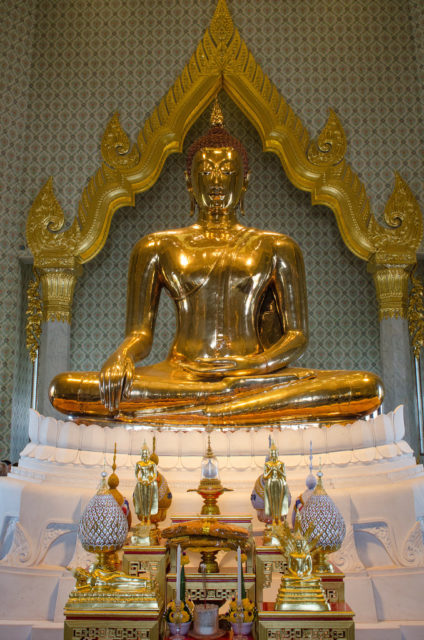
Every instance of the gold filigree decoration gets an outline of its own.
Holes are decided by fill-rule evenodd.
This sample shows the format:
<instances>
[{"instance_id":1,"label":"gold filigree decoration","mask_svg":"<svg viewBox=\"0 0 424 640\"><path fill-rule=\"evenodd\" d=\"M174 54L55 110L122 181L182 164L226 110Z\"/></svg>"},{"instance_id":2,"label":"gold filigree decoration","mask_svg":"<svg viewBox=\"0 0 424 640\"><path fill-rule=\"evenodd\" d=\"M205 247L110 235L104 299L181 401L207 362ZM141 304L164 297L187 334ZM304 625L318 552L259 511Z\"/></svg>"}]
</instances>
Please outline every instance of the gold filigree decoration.
<instances>
[{"instance_id":1,"label":"gold filigree decoration","mask_svg":"<svg viewBox=\"0 0 424 640\"><path fill-rule=\"evenodd\" d=\"M30 211L27 228L28 243L35 258L35 267L44 265L62 267L70 262L81 264L94 258L105 244L114 212L120 207L134 204L135 195L151 188L159 176L166 158L172 153L181 151L186 133L199 116L222 88L258 130L265 151L271 151L277 154L288 177L295 186L311 193L312 204L325 204L333 210L344 242L355 255L367 261L377 256L380 264L390 255L392 264L413 264L422 229L421 211L407 185L397 175L395 190L386 207L385 218L389 228L380 225L373 216L364 185L344 158L346 147L345 135L337 116L331 111L328 121L316 142L311 142L307 130L267 75L262 71L234 25L225 0L218 0L214 15L195 51L179 76L140 130L136 144L132 145L120 125L116 114L107 125L102 144L103 163L84 189L76 218L69 229L63 230L63 213L54 196L51 181L43 188Z\"/></svg>"},{"instance_id":2,"label":"gold filigree decoration","mask_svg":"<svg viewBox=\"0 0 424 640\"><path fill-rule=\"evenodd\" d=\"M415 359L418 358L421 350L424 346L424 287L418 276L415 275L416 267L415 265L410 277L412 285L409 298L408 310L407 314L410 337Z\"/></svg>"},{"instance_id":3,"label":"gold filigree decoration","mask_svg":"<svg viewBox=\"0 0 424 640\"><path fill-rule=\"evenodd\" d=\"M400 256L405 263L414 264L416 259L416 251L420 244L423 232L423 224L422 215L418 203L406 182L396 172L395 177L395 185L392 193L387 202L384 212L384 218L389 228L385 228L376 221L374 217L370 217L369 226L369 234L376 251L386 256L386 261L399 260Z\"/></svg>"},{"instance_id":4,"label":"gold filigree decoration","mask_svg":"<svg viewBox=\"0 0 424 640\"><path fill-rule=\"evenodd\" d=\"M39 290L40 282L37 273L34 278L29 284L27 290L27 307L26 314L27 318L26 325L26 347L29 353L30 360L34 363L37 357L40 341L42 331L41 327L42 317L42 305Z\"/></svg>"},{"instance_id":5,"label":"gold filigree decoration","mask_svg":"<svg viewBox=\"0 0 424 640\"><path fill-rule=\"evenodd\" d=\"M313 164L319 166L328 166L335 165L341 162L346 152L347 144L345 133L339 119L333 110L330 109L330 114L326 124L322 131L319 135L317 141L311 142L307 152L308 160Z\"/></svg>"},{"instance_id":6,"label":"gold filigree decoration","mask_svg":"<svg viewBox=\"0 0 424 640\"><path fill-rule=\"evenodd\" d=\"M48 265L52 258L54 262L58 261L62 266L68 256L73 262L77 252L80 234L78 225L75 220L68 230L64 230L65 218L64 213L54 193L53 186L53 178L50 177L37 196L30 210L27 223L26 232L29 247L34 257L37 267Z\"/></svg>"},{"instance_id":7,"label":"gold filigree decoration","mask_svg":"<svg viewBox=\"0 0 424 640\"><path fill-rule=\"evenodd\" d=\"M115 112L108 124L104 133L101 144L101 151L104 161L113 168L118 169L130 169L134 167L139 160L140 155L136 144L131 145L128 137L121 126L118 112Z\"/></svg>"},{"instance_id":8,"label":"gold filigree decoration","mask_svg":"<svg viewBox=\"0 0 424 640\"><path fill-rule=\"evenodd\" d=\"M408 305L408 295L409 265L384 264L378 262L379 257L377 253L368 263L368 270L373 276L379 308L379 319L401 317L406 317Z\"/></svg>"}]
</instances>

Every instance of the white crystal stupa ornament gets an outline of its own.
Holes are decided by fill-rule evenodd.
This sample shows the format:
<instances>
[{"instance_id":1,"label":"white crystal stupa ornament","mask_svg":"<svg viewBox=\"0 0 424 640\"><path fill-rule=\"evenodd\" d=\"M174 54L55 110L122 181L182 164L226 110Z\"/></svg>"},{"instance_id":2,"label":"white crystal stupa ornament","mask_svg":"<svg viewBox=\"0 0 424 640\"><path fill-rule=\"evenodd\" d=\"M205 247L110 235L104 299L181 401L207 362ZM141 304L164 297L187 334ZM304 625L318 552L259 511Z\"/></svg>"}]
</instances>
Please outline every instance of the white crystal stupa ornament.
<instances>
[{"instance_id":1,"label":"white crystal stupa ornament","mask_svg":"<svg viewBox=\"0 0 424 640\"><path fill-rule=\"evenodd\" d=\"M317 472L318 480L317 485L301 511L301 524L302 534L305 535L310 526L312 531L309 535L309 540L313 540L315 544L315 549L313 558L314 562L314 573L332 573L334 569L330 562L325 557L327 553L332 553L338 550L342 545L346 532L346 528L344 520L340 512L334 502L324 489L322 482L322 471Z\"/></svg>"},{"instance_id":2,"label":"white crystal stupa ornament","mask_svg":"<svg viewBox=\"0 0 424 640\"><path fill-rule=\"evenodd\" d=\"M102 480L98 490L94 497L89 501L82 515L79 526L78 533L81 543L84 549L92 553L105 554L119 550L125 542L128 531L128 525L126 517L114 498L108 491L106 480L107 473L103 470L102 475Z\"/></svg>"}]
</instances>

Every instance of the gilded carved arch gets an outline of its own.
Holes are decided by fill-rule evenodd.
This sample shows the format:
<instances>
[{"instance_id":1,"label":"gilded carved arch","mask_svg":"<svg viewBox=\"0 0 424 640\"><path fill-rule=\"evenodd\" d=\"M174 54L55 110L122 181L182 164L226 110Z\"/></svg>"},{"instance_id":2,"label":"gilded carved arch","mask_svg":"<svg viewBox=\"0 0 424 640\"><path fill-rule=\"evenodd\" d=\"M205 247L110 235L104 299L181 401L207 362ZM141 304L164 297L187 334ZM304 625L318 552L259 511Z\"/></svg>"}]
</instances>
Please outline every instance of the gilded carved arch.
<instances>
[{"instance_id":1,"label":"gilded carved arch","mask_svg":"<svg viewBox=\"0 0 424 640\"><path fill-rule=\"evenodd\" d=\"M375 279L380 306L380 315L406 315L408 269L416 262L416 252L422 237L422 217L418 204L406 183L397 174L393 192L386 205L384 216L387 227L380 224L373 215L364 185L344 158L347 146L345 134L337 115L331 110L327 123L315 142L311 140L305 127L255 60L233 23L225 1L219 0L210 24L192 56L180 75L148 119L138 135L137 143L132 144L121 127L118 114L113 115L106 128L101 145L102 163L83 191L76 216L69 229L63 230L65 215L54 194L52 177L47 182L32 204L27 223L27 238L42 285L45 319L69 320L74 284L82 264L94 258L105 244L114 212L120 207L134 204L135 195L149 189L156 181L169 154L181 151L186 133L220 89L225 90L256 128L261 138L264 150L277 154L289 178L296 187L311 192L312 204L325 204L334 211L343 241L355 255L367 261Z\"/></svg>"}]
</instances>

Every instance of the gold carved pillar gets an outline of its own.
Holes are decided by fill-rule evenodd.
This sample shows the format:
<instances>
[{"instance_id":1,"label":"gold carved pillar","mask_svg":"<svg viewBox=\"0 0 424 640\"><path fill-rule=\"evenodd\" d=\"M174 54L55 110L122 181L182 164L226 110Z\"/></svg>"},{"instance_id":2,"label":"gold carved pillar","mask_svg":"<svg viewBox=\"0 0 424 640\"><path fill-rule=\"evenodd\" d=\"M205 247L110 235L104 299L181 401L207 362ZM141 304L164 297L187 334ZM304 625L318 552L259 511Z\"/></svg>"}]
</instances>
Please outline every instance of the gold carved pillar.
<instances>
[{"instance_id":1,"label":"gold carved pillar","mask_svg":"<svg viewBox=\"0 0 424 640\"><path fill-rule=\"evenodd\" d=\"M64 418L52 408L48 398L48 388L53 377L59 373L70 369L70 339L72 308L73 295L77 278L82 271L82 267L79 265L73 268L43 267L37 269L40 278L41 292L43 303L43 320L39 354L38 377L38 411L44 415L52 415Z\"/></svg>"},{"instance_id":2,"label":"gold carved pillar","mask_svg":"<svg viewBox=\"0 0 424 640\"><path fill-rule=\"evenodd\" d=\"M48 399L48 389L53 376L70 368L70 335L73 295L77 278L82 272L81 260L78 255L78 244L80 237L79 226L75 221L65 232L57 233L63 228L65 220L63 212L53 192L52 179L49 179L33 203L27 223L27 238L29 247L34 257L34 268L39 278L40 283L43 313L38 366L38 410L45 415L54 415L63 418L61 414L56 413L52 408Z\"/></svg>"},{"instance_id":3,"label":"gold carved pillar","mask_svg":"<svg viewBox=\"0 0 424 640\"><path fill-rule=\"evenodd\" d=\"M415 448L417 443L417 424L415 408L413 363L410 346L407 316L409 275L412 267L411 263L390 263L390 257L376 254L372 257L368 264L368 270L373 276L379 308L380 332L380 347L382 374L385 390L385 397L383 405L384 412L392 411L400 404L404 405L405 433L406 440Z\"/></svg>"},{"instance_id":4,"label":"gold carved pillar","mask_svg":"<svg viewBox=\"0 0 424 640\"><path fill-rule=\"evenodd\" d=\"M407 184L396 173L394 189L387 202L384 212L384 220L388 226L383 226L372 218L368 228L369 237L374 249L368 260L368 270L373 276L379 308L380 332L380 348L382 371L385 393L383 408L385 412L393 410L400 404L404 404L405 436L411 446L416 450L418 439L412 354L410 345L407 315L409 274L416 261L416 252L421 241L423 230L422 215L417 202Z\"/></svg>"},{"instance_id":5,"label":"gold carved pillar","mask_svg":"<svg viewBox=\"0 0 424 640\"><path fill-rule=\"evenodd\" d=\"M43 322L55 321L71 323L72 306L73 296L77 279L82 272L82 267L79 265L71 268L46 267L38 269L42 293L43 305Z\"/></svg>"},{"instance_id":6,"label":"gold carved pillar","mask_svg":"<svg viewBox=\"0 0 424 640\"><path fill-rule=\"evenodd\" d=\"M40 278L41 292L43 303L43 319L38 368L38 410L44 415L54 415L63 419L62 415L58 413L52 408L48 399L48 388L53 377L59 373L70 369L70 338L73 296L77 279L82 272L82 266L78 265L69 268L49 267L42 267L37 269Z\"/></svg>"}]
</instances>

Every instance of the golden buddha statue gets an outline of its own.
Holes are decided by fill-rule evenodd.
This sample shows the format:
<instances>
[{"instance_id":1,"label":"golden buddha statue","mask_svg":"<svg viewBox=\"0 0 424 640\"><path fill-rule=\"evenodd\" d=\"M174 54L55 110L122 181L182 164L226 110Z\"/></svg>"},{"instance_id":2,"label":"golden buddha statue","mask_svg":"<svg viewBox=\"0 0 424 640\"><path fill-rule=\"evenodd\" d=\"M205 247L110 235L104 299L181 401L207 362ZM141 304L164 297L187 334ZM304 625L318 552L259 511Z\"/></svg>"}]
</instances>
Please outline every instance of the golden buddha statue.
<instances>
[{"instance_id":1,"label":"golden buddha statue","mask_svg":"<svg viewBox=\"0 0 424 640\"><path fill-rule=\"evenodd\" d=\"M265 462L263 475L264 483L264 509L265 515L272 518L272 525L279 525L287 515L289 507L289 496L284 463L278 459L278 451L273 441L270 448L270 454L269 459Z\"/></svg>"},{"instance_id":2,"label":"golden buddha statue","mask_svg":"<svg viewBox=\"0 0 424 640\"><path fill-rule=\"evenodd\" d=\"M126 338L98 372L73 372L56 375L50 387L50 400L57 410L81 420L134 422L154 426L223 426L238 427L278 424L284 421L347 421L373 412L381 403L383 393L382 382L374 374L357 371L323 371L289 366L305 351L308 339L307 308L304 266L301 251L295 242L285 235L244 226L237 219L237 209L243 210L243 197L248 184L248 159L244 146L225 130L219 106L215 102L209 131L193 143L188 152L186 180L194 211L197 204L198 218L192 226L150 234L138 241L132 252L129 268ZM174 301L177 317L176 335L166 360L149 366L138 365L150 353L160 294L164 288Z\"/></svg>"},{"instance_id":3,"label":"golden buddha statue","mask_svg":"<svg viewBox=\"0 0 424 640\"><path fill-rule=\"evenodd\" d=\"M151 541L151 515L158 514L158 494L157 471L157 466L150 456L150 452L145 442L141 451L141 459L136 463L135 472L137 483L133 493L133 500L135 511L140 522L136 527L131 539L133 544L138 544L149 545Z\"/></svg>"},{"instance_id":4,"label":"golden buddha statue","mask_svg":"<svg viewBox=\"0 0 424 640\"><path fill-rule=\"evenodd\" d=\"M289 574L282 576L275 606L275 611L328 611L330 608L326 600L319 576L313 575L313 565L311 555L315 542L308 542L307 535L302 536L300 514L297 512L293 530L291 530L286 521L275 530L280 540L282 553L287 557Z\"/></svg>"}]
</instances>

